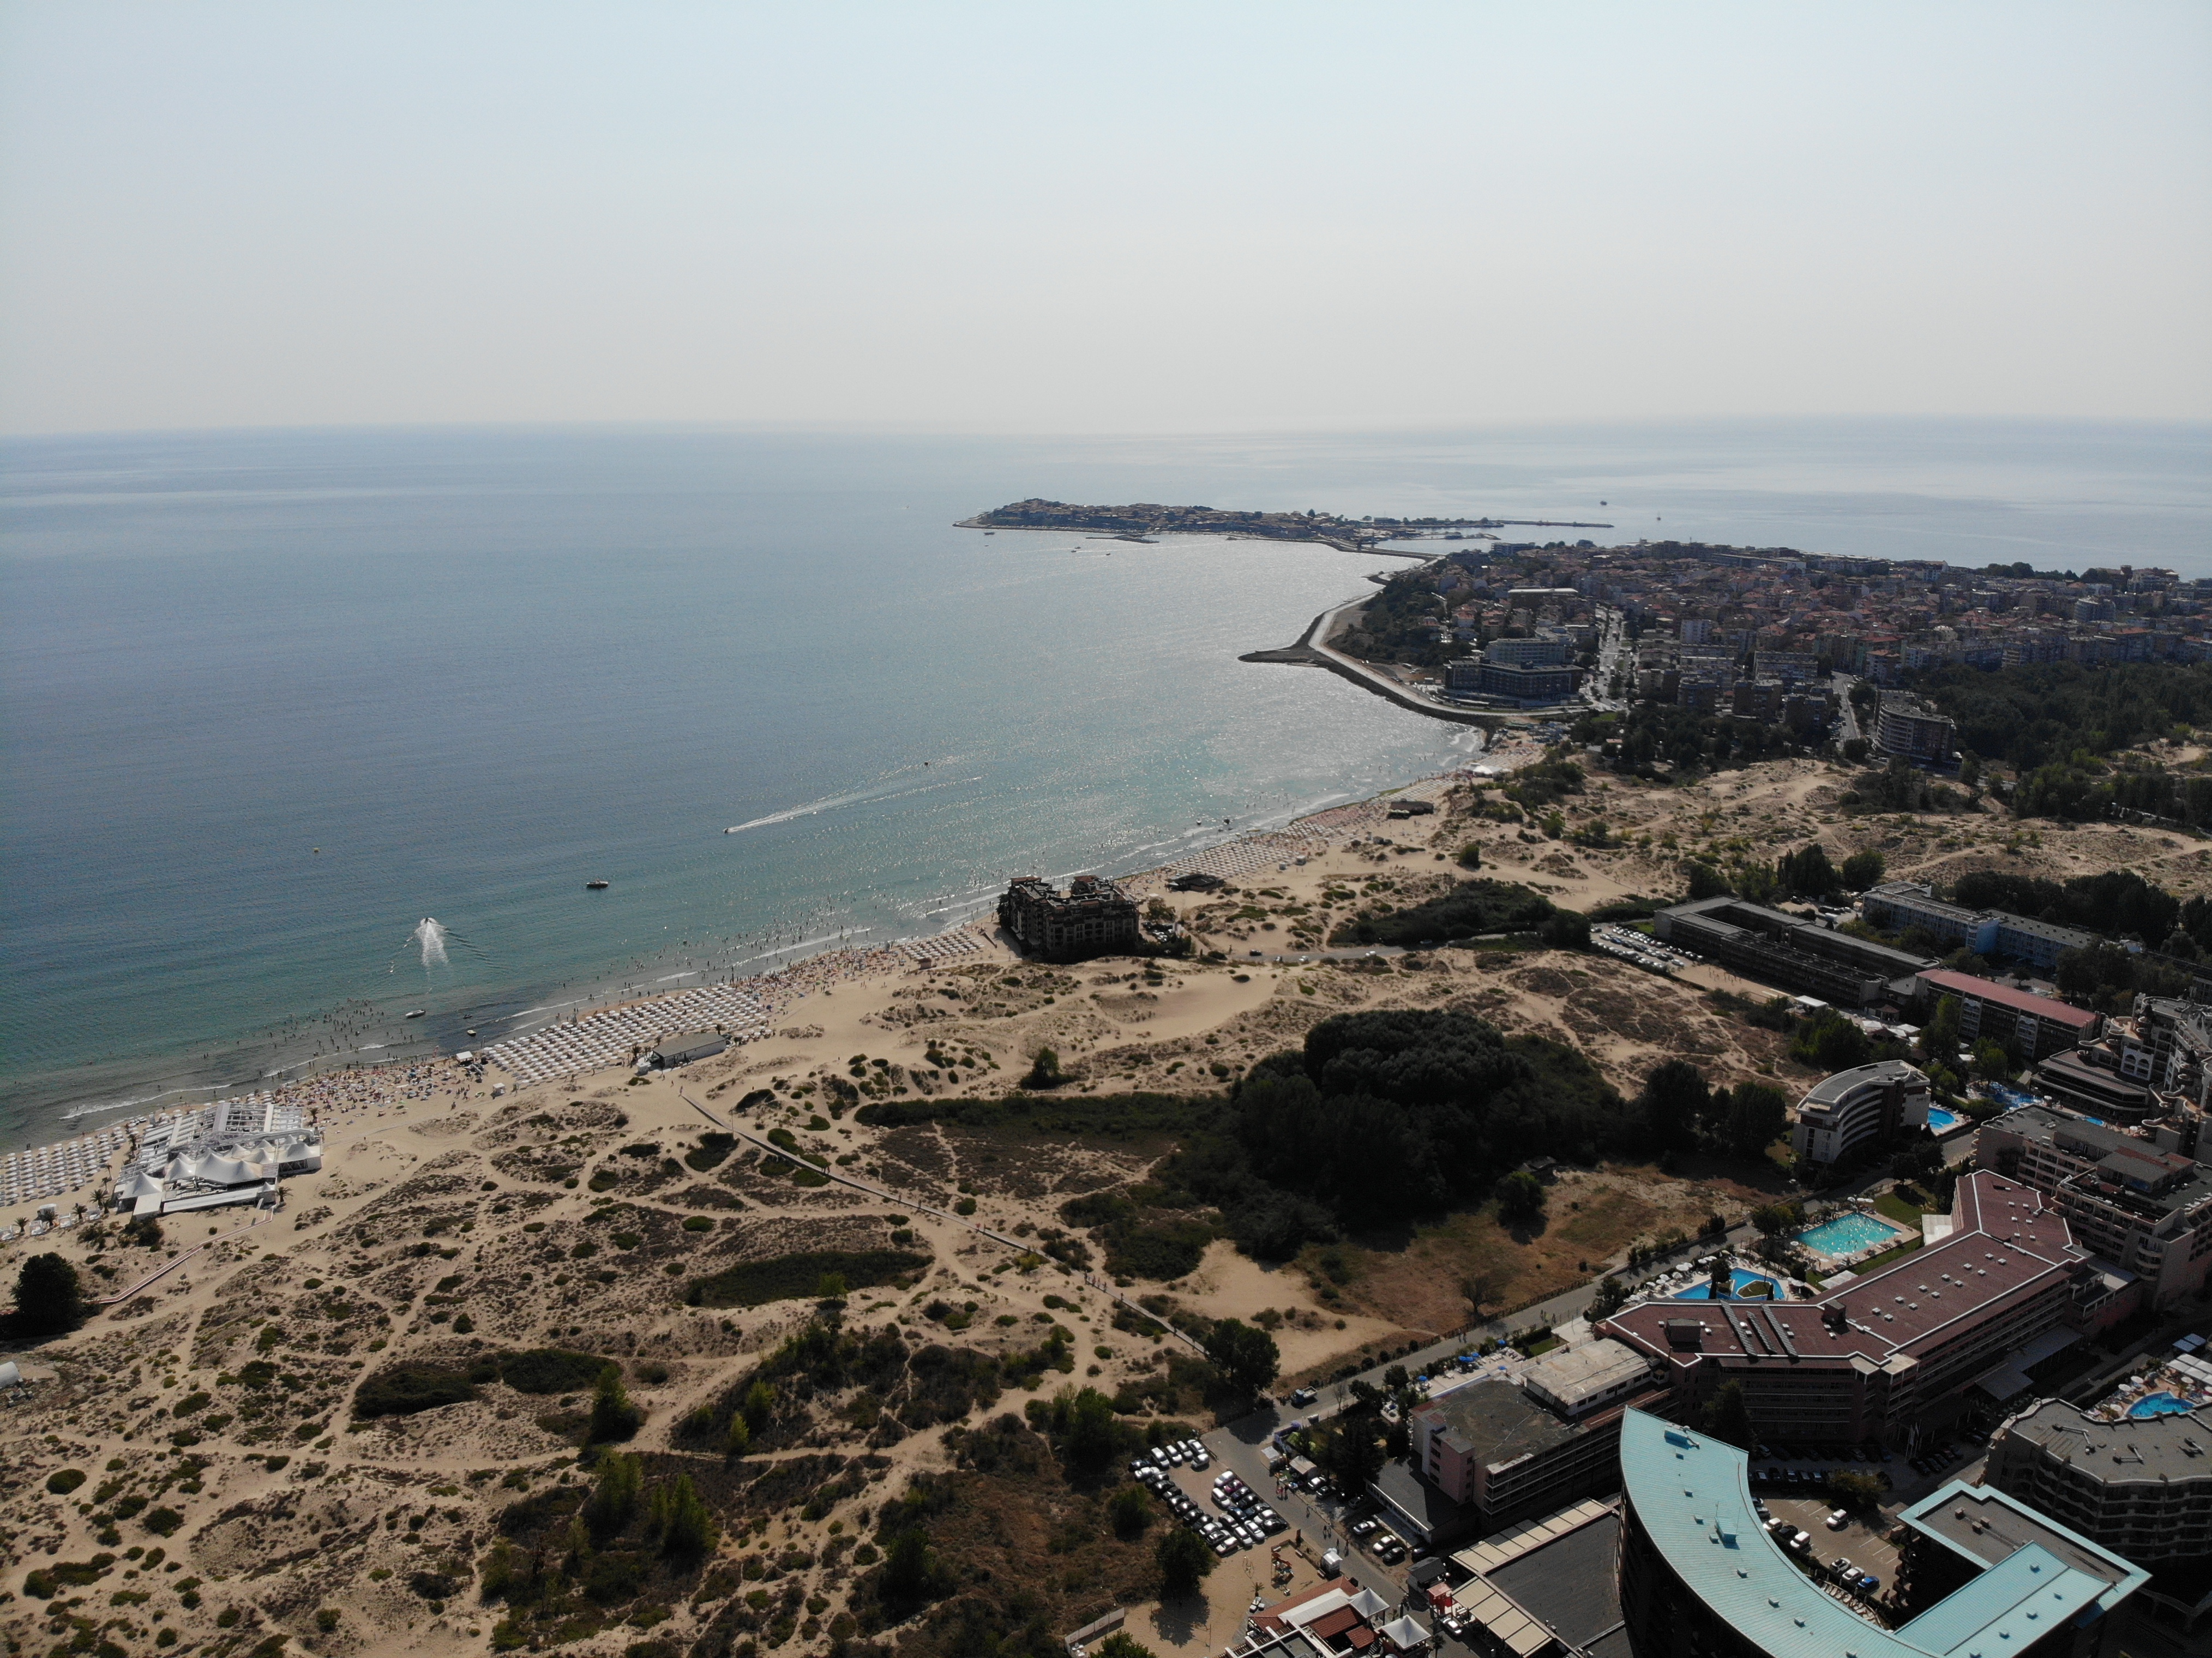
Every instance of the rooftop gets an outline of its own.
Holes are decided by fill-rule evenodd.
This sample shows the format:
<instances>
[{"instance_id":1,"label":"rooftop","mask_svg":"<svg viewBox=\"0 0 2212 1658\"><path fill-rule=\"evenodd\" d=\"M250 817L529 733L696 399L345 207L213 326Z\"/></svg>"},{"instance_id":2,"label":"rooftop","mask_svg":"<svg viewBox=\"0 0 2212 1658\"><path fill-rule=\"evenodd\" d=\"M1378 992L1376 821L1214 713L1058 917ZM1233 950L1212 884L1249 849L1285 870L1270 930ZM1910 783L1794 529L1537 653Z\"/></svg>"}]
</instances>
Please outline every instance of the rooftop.
<instances>
[{"instance_id":1,"label":"rooftop","mask_svg":"<svg viewBox=\"0 0 2212 1658\"><path fill-rule=\"evenodd\" d=\"M1714 1356L1752 1363L1859 1357L1878 1364L1937 1348L2000 1303L2024 1300L2072 1273L2084 1259L2063 1218L2036 1189L1984 1170L1961 1179L1954 1197L1953 1233L1869 1277L1858 1278L1809 1302L1646 1302L1632 1304L1605 1321L1601 1327L1677 1364ZM1668 1324L1698 1325L1701 1336L1694 1348L1676 1348Z\"/></svg>"},{"instance_id":2,"label":"rooftop","mask_svg":"<svg viewBox=\"0 0 2212 1658\"><path fill-rule=\"evenodd\" d=\"M1549 1627L1570 1647L1581 1648L1622 1621L1614 1562L1618 1546L1619 1515L1609 1510L1600 1519L1534 1548L1488 1574L1489 1580L1528 1613Z\"/></svg>"},{"instance_id":3,"label":"rooftop","mask_svg":"<svg viewBox=\"0 0 2212 1658\"><path fill-rule=\"evenodd\" d=\"M1413 1408L1413 1415L1441 1424L1445 1443L1457 1453L1472 1455L1485 1466L1496 1467L1556 1446L1573 1437L1580 1430L1565 1423L1511 1382L1500 1380L1474 1382Z\"/></svg>"},{"instance_id":4,"label":"rooftop","mask_svg":"<svg viewBox=\"0 0 2212 1658\"><path fill-rule=\"evenodd\" d=\"M2044 1021L2080 1030L2093 1029L2100 1023L2100 1015L2059 1001L2012 988L1993 981L1939 968L1917 974L1919 980L1936 989L2002 1005ZM2008 923L2018 918L2005 918Z\"/></svg>"},{"instance_id":5,"label":"rooftop","mask_svg":"<svg viewBox=\"0 0 2212 1658\"><path fill-rule=\"evenodd\" d=\"M1826 1077L1807 1093L1802 1103L1818 1106L1840 1103L1860 1089L1871 1084L1905 1084L1917 1079L1924 1088L1929 1083L1925 1075L1907 1061L1893 1059L1842 1071Z\"/></svg>"},{"instance_id":6,"label":"rooftop","mask_svg":"<svg viewBox=\"0 0 2212 1658\"><path fill-rule=\"evenodd\" d=\"M2148 1578L2147 1573L2119 1556L2057 1524L2029 1505L1996 1488L1954 1480L1901 1512L1899 1521L1985 1568L1996 1568L2032 1550L2048 1553L2068 1573L2094 1580L2098 1586L2094 1597L2107 1612Z\"/></svg>"},{"instance_id":7,"label":"rooftop","mask_svg":"<svg viewBox=\"0 0 2212 1658\"><path fill-rule=\"evenodd\" d=\"M1651 1375L1648 1359L1633 1349L1614 1339L1601 1339L1542 1356L1523 1369L1523 1385L1571 1417L1579 1416L1590 1404L1622 1386L1644 1380Z\"/></svg>"},{"instance_id":8,"label":"rooftop","mask_svg":"<svg viewBox=\"0 0 2212 1658\"><path fill-rule=\"evenodd\" d=\"M2035 1443L2051 1455L2091 1472L2105 1484L2160 1483L2169 1479L2212 1478L2212 1427L2194 1412L2110 1423L2099 1420L2076 1406L2057 1400L2040 1400L2008 1420L2000 1434Z\"/></svg>"},{"instance_id":9,"label":"rooftop","mask_svg":"<svg viewBox=\"0 0 2212 1658\"><path fill-rule=\"evenodd\" d=\"M1845 1654L1850 1658L1943 1658L1984 1651L2024 1650L2058 1619L2074 1618L2093 1605L2108 1610L2147 1579L2147 1575L2037 1515L2038 1535L2011 1543L1991 1530L1975 1536L1988 1569L1918 1618L1893 1631L1865 1620L1821 1591L1764 1529L1752 1507L1745 1452L1637 1411L1624 1421L1621 1447L1625 1491L1652 1544L1686 1587L1723 1620L1765 1652ZM2007 1537L2027 1531L2024 1506L2002 1498Z\"/></svg>"}]
</instances>

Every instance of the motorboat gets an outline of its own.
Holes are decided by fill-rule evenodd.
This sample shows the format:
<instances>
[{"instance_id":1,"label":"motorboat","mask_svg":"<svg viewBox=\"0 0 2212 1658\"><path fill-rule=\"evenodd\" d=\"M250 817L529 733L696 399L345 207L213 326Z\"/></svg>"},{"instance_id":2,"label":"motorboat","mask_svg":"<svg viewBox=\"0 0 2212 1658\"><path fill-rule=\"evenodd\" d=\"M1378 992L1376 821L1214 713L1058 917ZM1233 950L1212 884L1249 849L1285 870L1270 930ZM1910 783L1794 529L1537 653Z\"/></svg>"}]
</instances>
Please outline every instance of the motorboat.
<instances>
[{"instance_id":1,"label":"motorboat","mask_svg":"<svg viewBox=\"0 0 2212 1658\"><path fill-rule=\"evenodd\" d=\"M404 1015L404 1018L410 1020L426 1016L426 1010L417 1009L409 1011Z\"/></svg>"},{"instance_id":2,"label":"motorboat","mask_svg":"<svg viewBox=\"0 0 2212 1658\"><path fill-rule=\"evenodd\" d=\"M586 890L597 890L607 889L611 884L605 879L593 879L588 881L585 884Z\"/></svg>"}]
</instances>

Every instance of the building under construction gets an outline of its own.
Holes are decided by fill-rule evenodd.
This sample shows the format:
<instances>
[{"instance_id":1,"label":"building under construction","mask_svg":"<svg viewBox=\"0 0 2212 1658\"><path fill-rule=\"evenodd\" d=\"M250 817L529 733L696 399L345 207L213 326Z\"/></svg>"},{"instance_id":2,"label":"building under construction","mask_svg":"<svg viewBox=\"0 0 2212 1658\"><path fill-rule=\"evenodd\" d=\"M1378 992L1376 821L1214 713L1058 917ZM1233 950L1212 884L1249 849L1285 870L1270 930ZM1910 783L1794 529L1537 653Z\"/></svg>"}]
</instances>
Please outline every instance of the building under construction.
<instances>
[{"instance_id":1,"label":"building under construction","mask_svg":"<svg viewBox=\"0 0 2212 1658\"><path fill-rule=\"evenodd\" d=\"M1068 962L1138 950L1140 936L1137 903L1110 881L1091 876L1077 876L1064 894L1039 877L1016 878L998 903L999 920L1026 954L1051 962Z\"/></svg>"}]
</instances>

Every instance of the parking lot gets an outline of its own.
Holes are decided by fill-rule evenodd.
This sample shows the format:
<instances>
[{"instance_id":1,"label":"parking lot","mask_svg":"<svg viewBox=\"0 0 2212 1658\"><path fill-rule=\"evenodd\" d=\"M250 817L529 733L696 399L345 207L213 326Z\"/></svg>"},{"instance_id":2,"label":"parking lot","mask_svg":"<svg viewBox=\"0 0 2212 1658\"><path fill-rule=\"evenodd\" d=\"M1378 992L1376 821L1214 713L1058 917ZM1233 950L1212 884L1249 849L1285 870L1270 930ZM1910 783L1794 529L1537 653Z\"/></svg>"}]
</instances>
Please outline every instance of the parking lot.
<instances>
[{"instance_id":1,"label":"parking lot","mask_svg":"<svg viewBox=\"0 0 2212 1658\"><path fill-rule=\"evenodd\" d=\"M1886 1594L1894 1585L1898 1552L1895 1546L1883 1540L1880 1533L1892 1523L1887 1515L1880 1515L1871 1526L1856 1515L1848 1519L1841 1529L1831 1530L1826 1524L1832 1506L1820 1499L1767 1496L1762 1497L1771 1515L1810 1535L1809 1555L1826 1570L1839 1557L1847 1558L1856 1571L1871 1574L1880 1580L1880 1594Z\"/></svg>"},{"instance_id":2,"label":"parking lot","mask_svg":"<svg viewBox=\"0 0 2212 1658\"><path fill-rule=\"evenodd\" d=\"M1221 1559L1247 1550L1261 1550L1288 1537L1291 1526L1271 1503L1272 1482L1255 1488L1232 1471L1214 1465L1209 1450L1198 1441L1170 1448L1166 1461L1150 1455L1131 1465L1131 1474L1146 1485L1169 1507L1177 1521L1199 1532Z\"/></svg>"}]
</instances>

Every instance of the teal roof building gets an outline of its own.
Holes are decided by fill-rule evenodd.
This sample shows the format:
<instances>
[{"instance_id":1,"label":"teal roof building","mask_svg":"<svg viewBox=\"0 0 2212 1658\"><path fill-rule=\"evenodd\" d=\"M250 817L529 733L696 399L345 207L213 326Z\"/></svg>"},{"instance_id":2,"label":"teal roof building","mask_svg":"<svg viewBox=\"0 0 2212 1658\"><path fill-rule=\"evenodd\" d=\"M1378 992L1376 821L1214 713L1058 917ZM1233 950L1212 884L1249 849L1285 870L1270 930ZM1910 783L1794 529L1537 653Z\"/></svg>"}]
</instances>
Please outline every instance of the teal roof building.
<instances>
[{"instance_id":1,"label":"teal roof building","mask_svg":"<svg viewBox=\"0 0 2212 1658\"><path fill-rule=\"evenodd\" d=\"M2149 1575L1999 1491L1954 1482L1899 1515L1909 1533L1897 1595L1910 1619L1891 1629L1829 1592L1765 1529L1753 1503L1744 1451L1638 1410L1623 1421L1620 1446L1624 1492L1620 1569L1622 1613L1634 1658L2094 1658L2111 1614Z\"/></svg>"}]
</instances>

